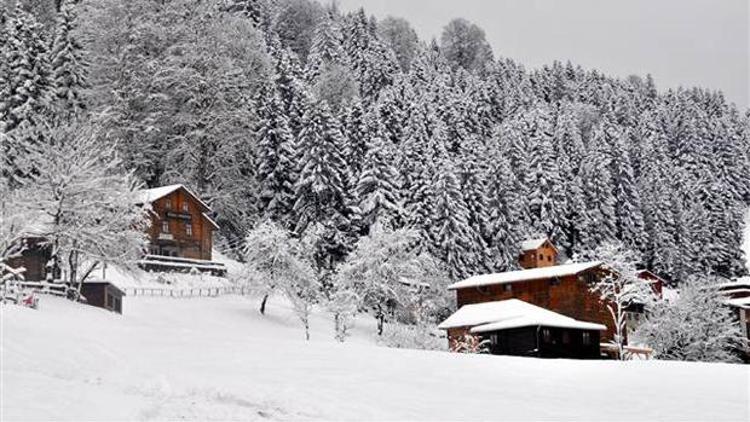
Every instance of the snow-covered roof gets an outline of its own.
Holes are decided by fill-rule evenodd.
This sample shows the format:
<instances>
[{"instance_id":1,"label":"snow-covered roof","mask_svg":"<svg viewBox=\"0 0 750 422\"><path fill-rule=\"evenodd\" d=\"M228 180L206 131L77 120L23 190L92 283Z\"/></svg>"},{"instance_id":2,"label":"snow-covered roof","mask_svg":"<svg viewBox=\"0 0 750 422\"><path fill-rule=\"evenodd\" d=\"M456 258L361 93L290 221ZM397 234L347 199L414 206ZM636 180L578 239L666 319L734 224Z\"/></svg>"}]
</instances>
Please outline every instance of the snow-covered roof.
<instances>
[{"instance_id":1,"label":"snow-covered roof","mask_svg":"<svg viewBox=\"0 0 750 422\"><path fill-rule=\"evenodd\" d=\"M598 267L603 264L601 261L588 262L568 264L498 273L477 275L461 281L452 284L448 286L448 290L455 290L463 288L483 286L544 279L574 275L584 271Z\"/></svg>"},{"instance_id":2,"label":"snow-covered roof","mask_svg":"<svg viewBox=\"0 0 750 422\"><path fill-rule=\"evenodd\" d=\"M183 189L199 203L208 210L212 209L194 193L182 184L174 184L155 188L142 190L138 192L138 203L151 203L168 195L178 190Z\"/></svg>"},{"instance_id":3,"label":"snow-covered roof","mask_svg":"<svg viewBox=\"0 0 750 422\"><path fill-rule=\"evenodd\" d=\"M657 280L649 280L653 282L654 282L658 280L665 284L667 283L666 280L651 271L647 269L641 269L636 272L639 277L646 275L654 277Z\"/></svg>"},{"instance_id":4,"label":"snow-covered roof","mask_svg":"<svg viewBox=\"0 0 750 422\"><path fill-rule=\"evenodd\" d=\"M463 327L472 327L471 332L477 333L529 326L542 326L581 329L602 330L606 329L605 325L580 321L528 303L517 299L508 299L510 300L497 301L463 306L437 327L443 329Z\"/></svg>"},{"instance_id":5,"label":"snow-covered roof","mask_svg":"<svg viewBox=\"0 0 750 422\"><path fill-rule=\"evenodd\" d=\"M750 277L743 277L727 282L714 285L711 286L722 290L729 289L746 288L750 288Z\"/></svg>"},{"instance_id":6,"label":"snow-covered roof","mask_svg":"<svg viewBox=\"0 0 750 422\"><path fill-rule=\"evenodd\" d=\"M550 239L543 237L542 238L532 239L527 239L521 243L521 247L522 251L536 250ZM555 246L550 242L550 245L556 250Z\"/></svg>"},{"instance_id":7,"label":"snow-covered roof","mask_svg":"<svg viewBox=\"0 0 750 422\"><path fill-rule=\"evenodd\" d=\"M750 309L750 297L742 297L744 298L730 299L725 301L726 304L730 306L737 307L745 309Z\"/></svg>"},{"instance_id":8,"label":"snow-covered roof","mask_svg":"<svg viewBox=\"0 0 750 422\"><path fill-rule=\"evenodd\" d=\"M219 227L217 223L212 219L209 217L207 213L202 213L202 215L214 228L219 229Z\"/></svg>"}]
</instances>

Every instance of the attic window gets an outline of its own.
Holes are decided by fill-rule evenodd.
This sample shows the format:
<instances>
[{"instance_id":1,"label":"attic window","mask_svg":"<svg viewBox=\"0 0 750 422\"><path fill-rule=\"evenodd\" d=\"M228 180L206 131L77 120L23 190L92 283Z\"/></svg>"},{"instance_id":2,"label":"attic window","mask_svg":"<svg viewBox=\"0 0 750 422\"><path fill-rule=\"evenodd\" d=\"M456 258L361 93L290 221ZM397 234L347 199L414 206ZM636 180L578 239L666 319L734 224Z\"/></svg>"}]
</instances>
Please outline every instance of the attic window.
<instances>
[{"instance_id":1,"label":"attic window","mask_svg":"<svg viewBox=\"0 0 750 422\"><path fill-rule=\"evenodd\" d=\"M183 202L182 204L182 208L183 212L187 213L189 211L188 204L187 202Z\"/></svg>"},{"instance_id":2,"label":"attic window","mask_svg":"<svg viewBox=\"0 0 750 422\"><path fill-rule=\"evenodd\" d=\"M165 202L165 209L170 210L171 210L172 206L172 204L171 199L166 199Z\"/></svg>"},{"instance_id":3,"label":"attic window","mask_svg":"<svg viewBox=\"0 0 750 422\"><path fill-rule=\"evenodd\" d=\"M163 221L162 224L162 232L165 233L169 233L169 225L168 221Z\"/></svg>"}]
</instances>

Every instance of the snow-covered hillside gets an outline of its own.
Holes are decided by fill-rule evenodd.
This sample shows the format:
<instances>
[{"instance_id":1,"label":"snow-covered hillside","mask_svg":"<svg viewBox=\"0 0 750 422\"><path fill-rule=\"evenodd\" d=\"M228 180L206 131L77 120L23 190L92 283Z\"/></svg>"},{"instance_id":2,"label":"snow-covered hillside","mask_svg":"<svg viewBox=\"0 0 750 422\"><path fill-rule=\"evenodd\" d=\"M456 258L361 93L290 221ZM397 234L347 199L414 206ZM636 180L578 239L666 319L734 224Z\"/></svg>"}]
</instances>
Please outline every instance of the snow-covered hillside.
<instances>
[{"instance_id":1,"label":"snow-covered hillside","mask_svg":"<svg viewBox=\"0 0 750 422\"><path fill-rule=\"evenodd\" d=\"M39 310L1 305L2 319L1 420L258 420L262 419L451 420L507 419L512 420L748 420L750 374L748 366L647 361L632 362L549 360L389 349L375 345L370 334L375 330L369 320L362 320L349 343L335 343L329 318L315 315L311 341L305 343L303 331L289 310L279 300L271 300L266 317L257 313L257 301L240 296L184 300L126 297L123 316L45 296Z\"/></svg>"}]
</instances>

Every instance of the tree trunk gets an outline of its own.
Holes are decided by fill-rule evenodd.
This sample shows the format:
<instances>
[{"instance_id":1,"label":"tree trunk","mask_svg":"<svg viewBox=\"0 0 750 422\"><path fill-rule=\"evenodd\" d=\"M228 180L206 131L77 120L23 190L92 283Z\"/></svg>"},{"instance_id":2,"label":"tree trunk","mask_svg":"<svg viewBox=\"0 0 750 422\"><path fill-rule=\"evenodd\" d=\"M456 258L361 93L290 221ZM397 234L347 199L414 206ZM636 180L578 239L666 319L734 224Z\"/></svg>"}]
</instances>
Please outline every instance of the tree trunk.
<instances>
[{"instance_id":1,"label":"tree trunk","mask_svg":"<svg viewBox=\"0 0 750 422\"><path fill-rule=\"evenodd\" d=\"M260 309L260 313L264 315L265 313L266 304L269 296L268 292L263 298L261 304Z\"/></svg>"},{"instance_id":2,"label":"tree trunk","mask_svg":"<svg viewBox=\"0 0 750 422\"><path fill-rule=\"evenodd\" d=\"M378 322L377 326L378 330L378 334L380 337L383 333L384 321L384 313L379 313L377 317Z\"/></svg>"}]
</instances>

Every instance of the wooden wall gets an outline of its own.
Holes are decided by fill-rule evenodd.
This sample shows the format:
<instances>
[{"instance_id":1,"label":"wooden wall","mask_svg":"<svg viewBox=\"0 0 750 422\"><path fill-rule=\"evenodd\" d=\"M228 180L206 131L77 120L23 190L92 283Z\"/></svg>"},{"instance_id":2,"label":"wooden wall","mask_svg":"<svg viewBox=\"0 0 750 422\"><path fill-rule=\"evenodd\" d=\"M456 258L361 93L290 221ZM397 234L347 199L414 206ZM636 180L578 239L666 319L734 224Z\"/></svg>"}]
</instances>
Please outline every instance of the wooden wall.
<instances>
[{"instance_id":1,"label":"wooden wall","mask_svg":"<svg viewBox=\"0 0 750 422\"><path fill-rule=\"evenodd\" d=\"M601 323L607 326L607 332L602 334L602 340L612 339L614 332L614 325L604 303L599 299L599 295L589 291L590 284L596 276L596 271L590 270L577 275L566 276L559 279L545 279L482 287L465 288L456 290L458 308L464 305L511 299L515 298L582 321Z\"/></svg>"},{"instance_id":2,"label":"wooden wall","mask_svg":"<svg viewBox=\"0 0 750 422\"><path fill-rule=\"evenodd\" d=\"M27 246L20 256L12 258L8 260L8 265L13 268L24 267L26 270L24 274L24 280L29 281L42 281L46 279L46 266L51 256L51 247L40 245L41 239L27 239Z\"/></svg>"}]
</instances>

